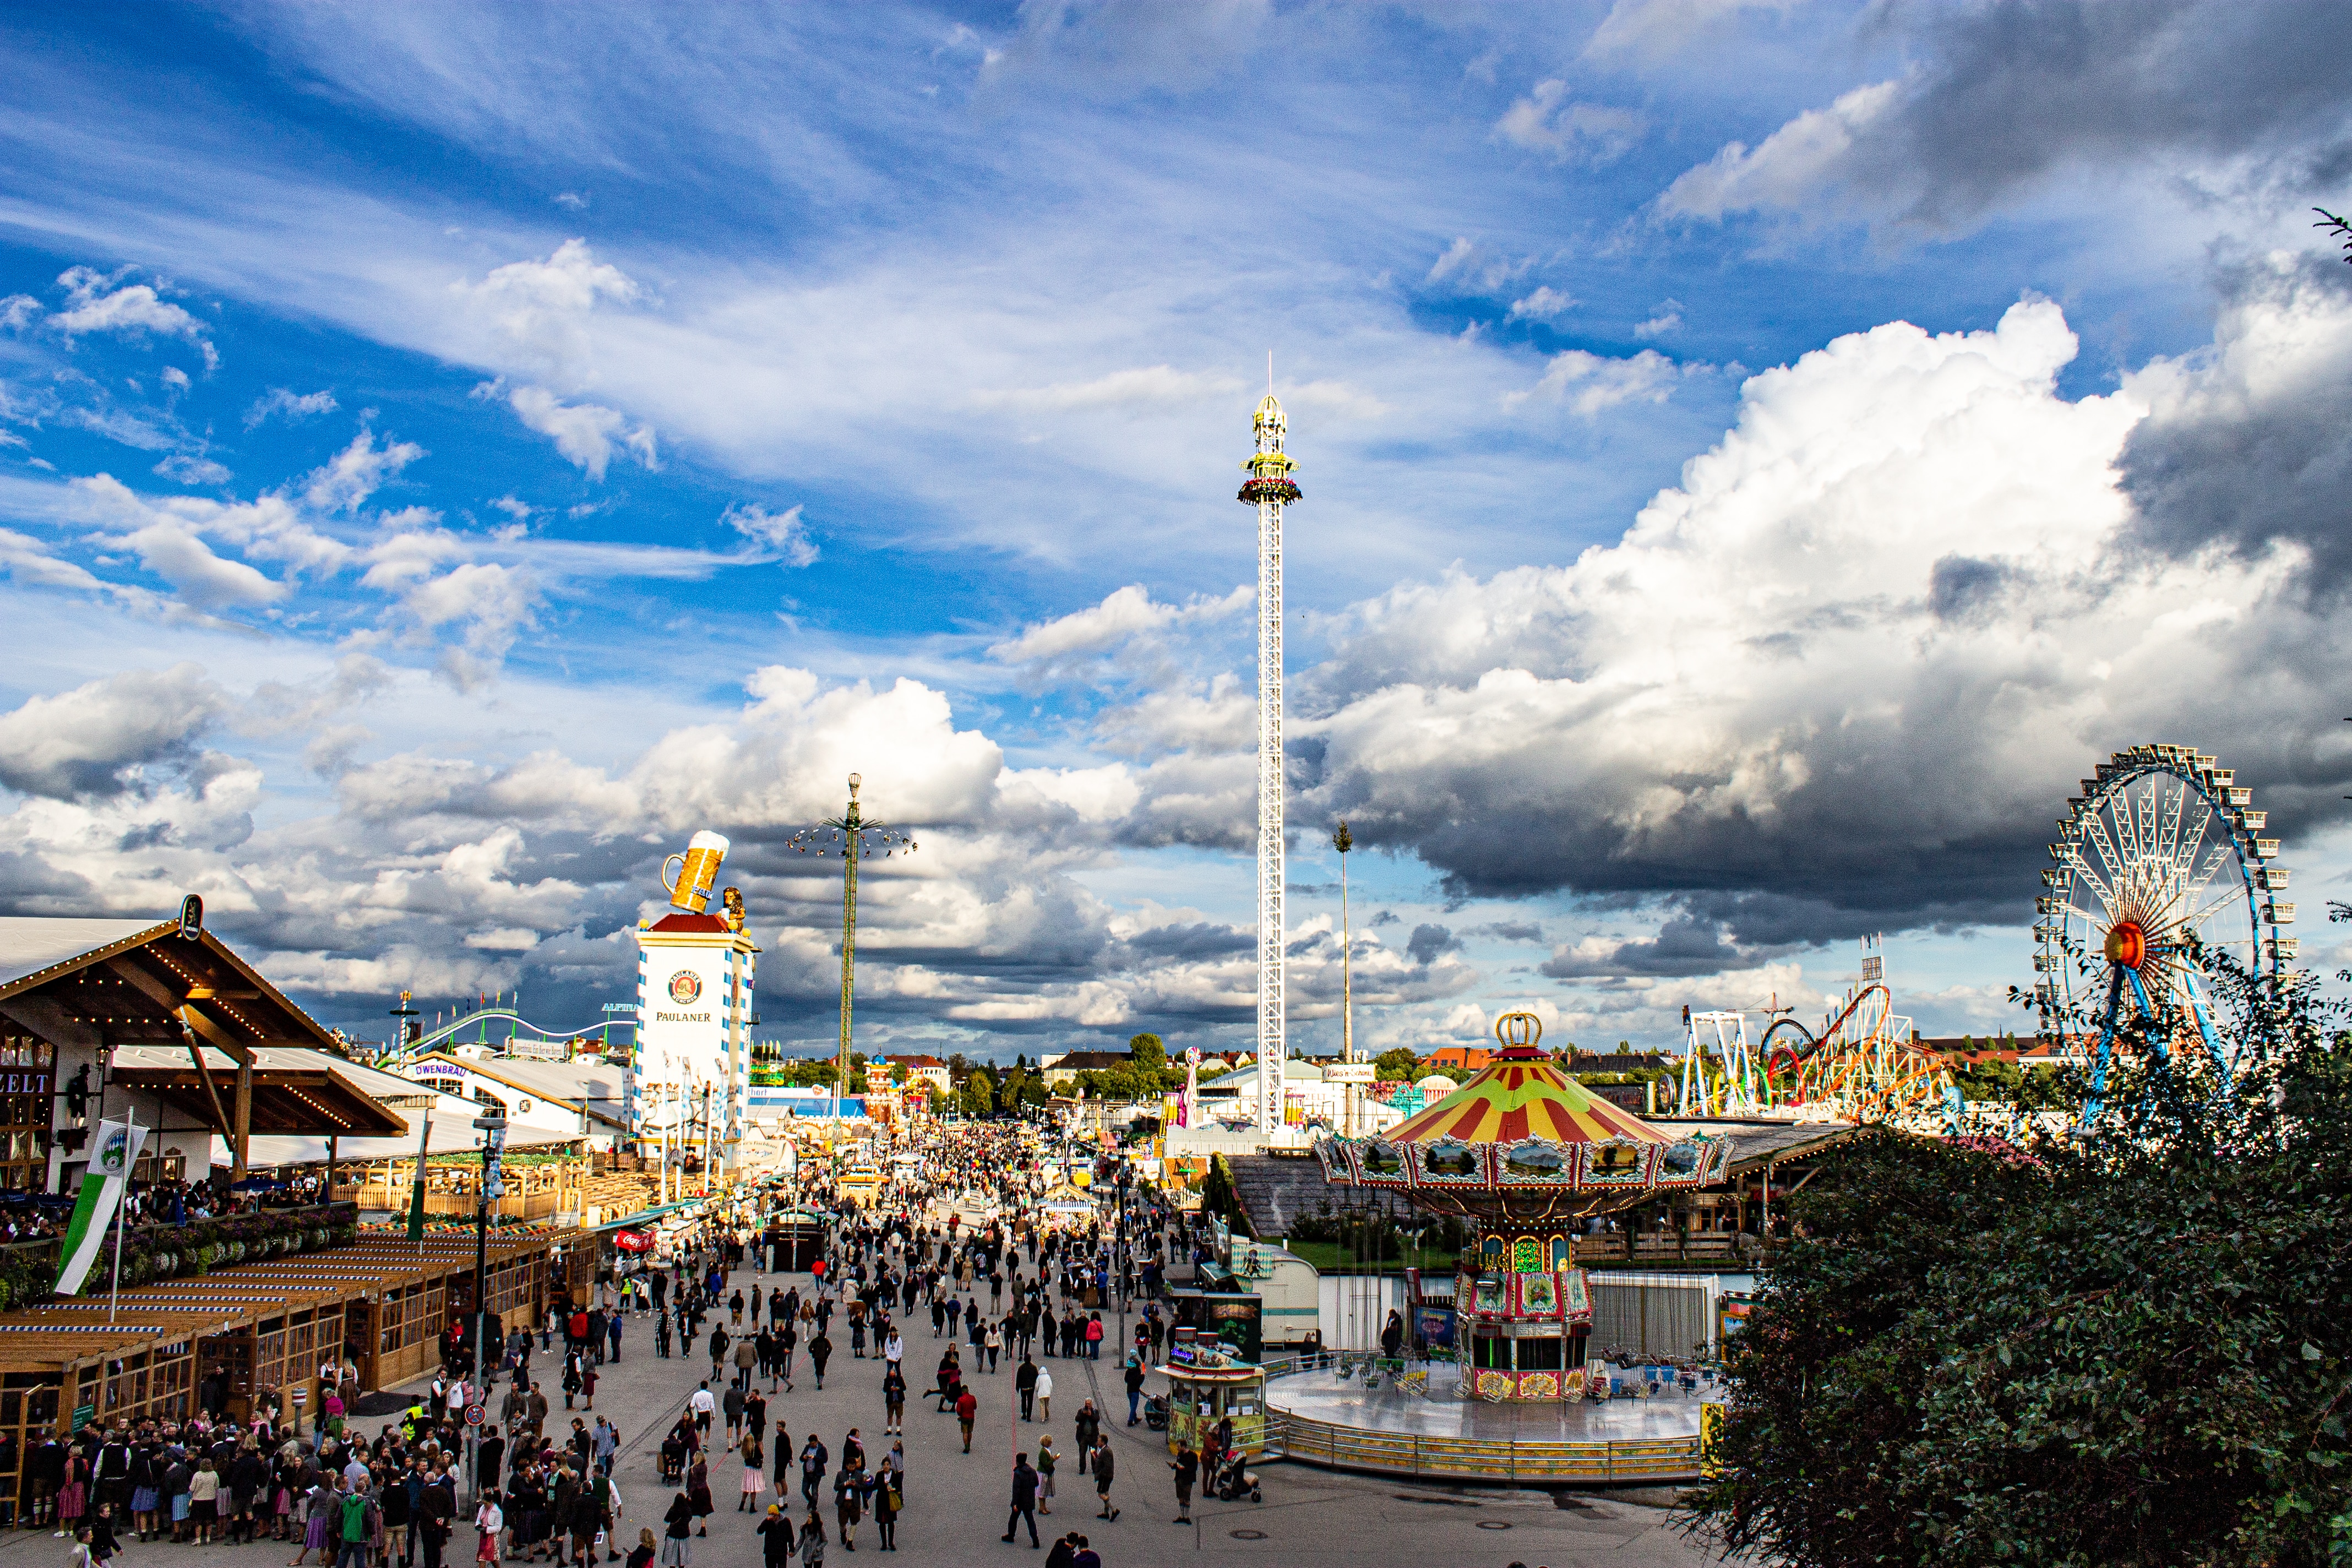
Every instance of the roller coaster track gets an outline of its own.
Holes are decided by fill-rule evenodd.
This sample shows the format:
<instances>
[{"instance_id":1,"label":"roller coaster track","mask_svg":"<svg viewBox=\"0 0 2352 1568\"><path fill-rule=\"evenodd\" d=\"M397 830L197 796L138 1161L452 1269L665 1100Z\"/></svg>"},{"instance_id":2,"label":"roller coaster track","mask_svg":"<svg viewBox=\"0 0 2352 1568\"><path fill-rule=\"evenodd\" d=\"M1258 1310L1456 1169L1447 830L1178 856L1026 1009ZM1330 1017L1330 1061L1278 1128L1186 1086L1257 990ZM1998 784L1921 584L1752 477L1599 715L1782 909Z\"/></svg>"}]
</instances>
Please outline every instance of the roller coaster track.
<instances>
[{"instance_id":1,"label":"roller coaster track","mask_svg":"<svg viewBox=\"0 0 2352 1568\"><path fill-rule=\"evenodd\" d=\"M578 1029L551 1030L525 1019L515 1006L493 1003L458 1016L449 1023L420 1036L417 1040L396 1047L384 1057L385 1063L403 1061L457 1044L509 1044L518 1038L564 1040L592 1036L608 1043L611 1028L635 1026L634 1016L612 1017ZM493 1033L493 1025L504 1024L503 1034Z\"/></svg>"}]
</instances>

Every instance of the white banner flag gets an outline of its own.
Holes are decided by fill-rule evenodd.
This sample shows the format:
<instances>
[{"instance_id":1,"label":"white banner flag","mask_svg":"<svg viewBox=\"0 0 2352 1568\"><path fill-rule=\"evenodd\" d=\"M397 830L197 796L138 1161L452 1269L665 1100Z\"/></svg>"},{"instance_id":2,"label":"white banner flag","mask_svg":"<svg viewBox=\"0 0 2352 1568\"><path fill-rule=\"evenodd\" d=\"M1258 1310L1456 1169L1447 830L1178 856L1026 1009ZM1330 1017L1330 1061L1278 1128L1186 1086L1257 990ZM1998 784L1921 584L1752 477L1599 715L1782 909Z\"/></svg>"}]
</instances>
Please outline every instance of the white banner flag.
<instances>
[{"instance_id":1,"label":"white banner flag","mask_svg":"<svg viewBox=\"0 0 2352 1568\"><path fill-rule=\"evenodd\" d=\"M119 1205L124 1186L149 1130L122 1122L100 1120L93 1132L94 1146L64 1245L61 1271L55 1292L67 1297L78 1293L101 1252L108 1227Z\"/></svg>"}]
</instances>

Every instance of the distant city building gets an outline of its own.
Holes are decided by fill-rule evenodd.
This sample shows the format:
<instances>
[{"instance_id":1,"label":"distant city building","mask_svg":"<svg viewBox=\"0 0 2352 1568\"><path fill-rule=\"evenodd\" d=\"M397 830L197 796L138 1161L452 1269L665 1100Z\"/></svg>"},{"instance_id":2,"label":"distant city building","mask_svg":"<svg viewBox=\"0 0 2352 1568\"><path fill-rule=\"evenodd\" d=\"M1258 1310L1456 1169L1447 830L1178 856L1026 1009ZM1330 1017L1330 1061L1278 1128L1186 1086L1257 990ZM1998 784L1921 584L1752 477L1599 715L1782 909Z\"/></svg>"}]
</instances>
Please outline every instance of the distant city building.
<instances>
[{"instance_id":1,"label":"distant city building","mask_svg":"<svg viewBox=\"0 0 2352 1568\"><path fill-rule=\"evenodd\" d=\"M1063 1088L1074 1083L1079 1073L1107 1071L1133 1065L1133 1058L1127 1051L1076 1051L1050 1057L1041 1057L1040 1064L1048 1089Z\"/></svg>"},{"instance_id":2,"label":"distant city building","mask_svg":"<svg viewBox=\"0 0 2352 1568\"><path fill-rule=\"evenodd\" d=\"M1486 1047L1453 1046L1439 1048L1418 1058L1423 1068L1456 1068L1467 1071L1475 1071L1488 1066L1494 1053Z\"/></svg>"},{"instance_id":3,"label":"distant city building","mask_svg":"<svg viewBox=\"0 0 2352 1568\"><path fill-rule=\"evenodd\" d=\"M927 1084L937 1093L944 1094L951 1089L950 1070L947 1063L940 1059L928 1055L887 1056L884 1059L888 1066L902 1069L904 1078L909 1085Z\"/></svg>"}]
</instances>

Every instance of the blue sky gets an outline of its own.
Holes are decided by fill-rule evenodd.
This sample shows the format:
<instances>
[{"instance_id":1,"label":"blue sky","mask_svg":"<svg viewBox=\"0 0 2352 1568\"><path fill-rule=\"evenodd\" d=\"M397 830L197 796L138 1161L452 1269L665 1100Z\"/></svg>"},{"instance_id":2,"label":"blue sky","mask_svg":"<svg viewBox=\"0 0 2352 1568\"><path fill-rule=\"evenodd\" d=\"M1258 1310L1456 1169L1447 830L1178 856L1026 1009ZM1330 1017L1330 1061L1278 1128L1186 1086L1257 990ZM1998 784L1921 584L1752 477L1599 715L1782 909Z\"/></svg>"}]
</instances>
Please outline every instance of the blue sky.
<instances>
[{"instance_id":1,"label":"blue sky","mask_svg":"<svg viewBox=\"0 0 2352 1568\"><path fill-rule=\"evenodd\" d=\"M2315 876L2339 863L2345 745L2333 732L2348 294L2306 209L2346 201L2345 15L2332 5L1990 4L1924 7L1696 0L1486 8L1230 4L816 8L141 6L7 16L0 38L15 89L0 116L0 599L19 636L0 687L0 894L16 912L161 912L189 889L323 1016L368 1027L404 986L435 1005L513 988L557 1026L622 994L660 858L700 826L726 831L765 947L762 1014L782 1039L829 1036L828 893L779 845L862 772L870 806L922 832L925 851L875 887L861 985L875 1040L1005 1055L1127 1035L1232 1045L1247 1018L1251 514L1231 500L1270 351L1306 491L1288 538L1296 1032L1312 1047L1336 1030L1329 821L1356 821L1360 1033L1375 1044L1474 1038L1503 1007L1536 1005L1573 1039L1666 1041L1682 1005L1818 1004L1876 930L1931 1032L2002 1026L2048 822L2097 755L2146 739L2189 739L2237 763Z\"/></svg>"}]
</instances>

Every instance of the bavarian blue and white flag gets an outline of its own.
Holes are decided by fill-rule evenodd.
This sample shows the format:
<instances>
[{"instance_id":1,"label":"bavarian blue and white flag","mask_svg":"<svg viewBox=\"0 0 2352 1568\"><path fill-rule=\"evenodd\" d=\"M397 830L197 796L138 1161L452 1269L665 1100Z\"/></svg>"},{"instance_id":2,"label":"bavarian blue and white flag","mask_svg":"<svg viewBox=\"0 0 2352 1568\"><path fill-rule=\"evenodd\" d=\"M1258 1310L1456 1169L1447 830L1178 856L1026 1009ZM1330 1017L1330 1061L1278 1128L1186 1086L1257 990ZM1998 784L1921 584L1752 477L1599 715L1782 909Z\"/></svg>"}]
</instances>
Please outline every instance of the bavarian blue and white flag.
<instances>
[{"instance_id":1,"label":"bavarian blue and white flag","mask_svg":"<svg viewBox=\"0 0 2352 1568\"><path fill-rule=\"evenodd\" d=\"M124 1186L149 1129L101 1120L95 1130L93 1152L80 1189L63 1248L61 1271L55 1290L60 1296L77 1294L103 1250L108 1227L119 1206Z\"/></svg>"}]
</instances>

